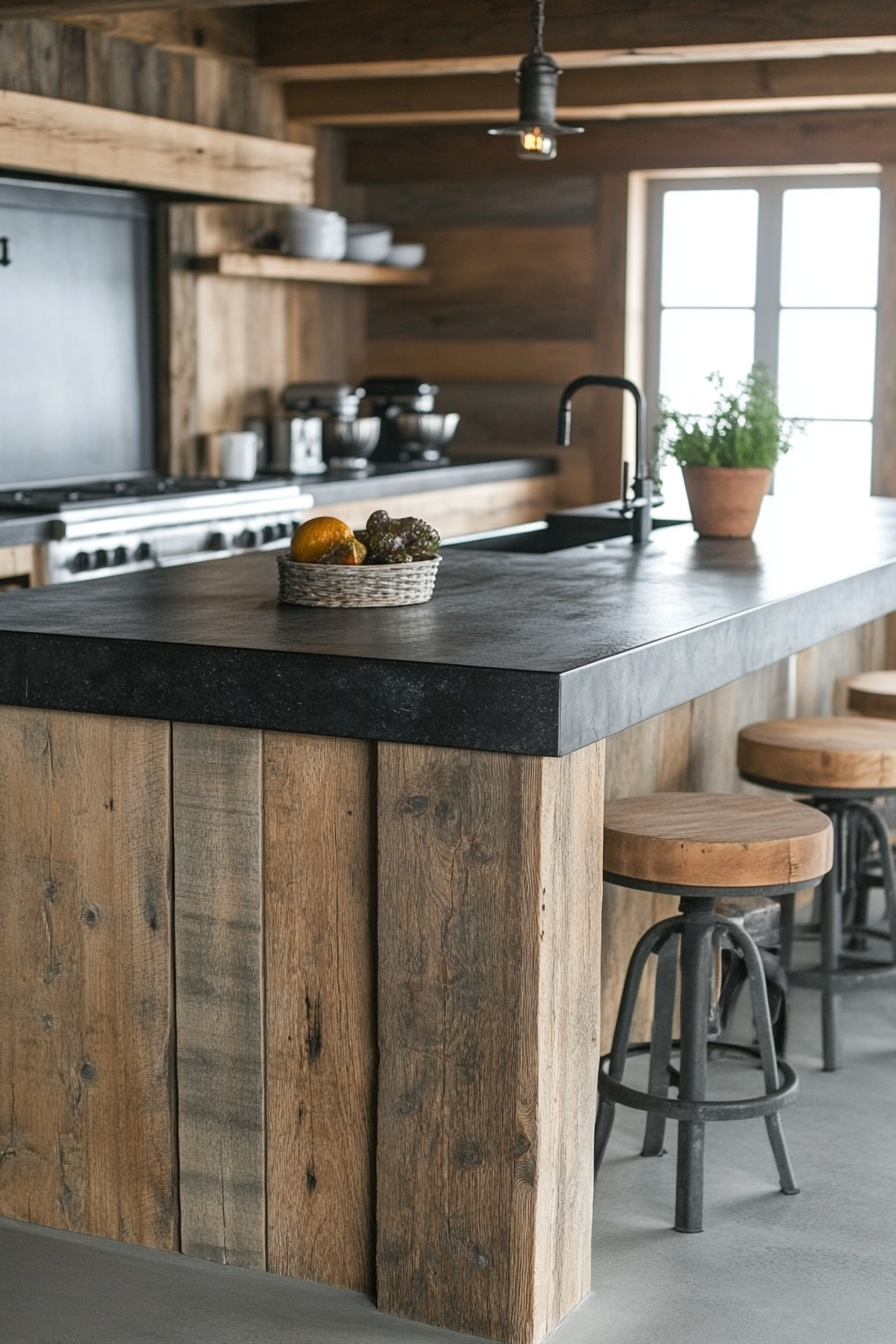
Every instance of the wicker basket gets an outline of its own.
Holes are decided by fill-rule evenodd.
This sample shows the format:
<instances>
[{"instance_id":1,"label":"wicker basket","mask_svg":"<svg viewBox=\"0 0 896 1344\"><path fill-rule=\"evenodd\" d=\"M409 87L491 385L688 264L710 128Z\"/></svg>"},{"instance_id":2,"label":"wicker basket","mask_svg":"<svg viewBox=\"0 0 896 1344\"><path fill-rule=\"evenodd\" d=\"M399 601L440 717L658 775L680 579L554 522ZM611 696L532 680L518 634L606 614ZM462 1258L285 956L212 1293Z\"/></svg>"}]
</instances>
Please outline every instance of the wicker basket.
<instances>
[{"instance_id":1,"label":"wicker basket","mask_svg":"<svg viewBox=\"0 0 896 1344\"><path fill-rule=\"evenodd\" d=\"M425 603L431 598L441 557L436 556L433 560L391 565L345 566L295 562L288 555L280 554L278 558L280 602L311 607L389 607Z\"/></svg>"}]
</instances>

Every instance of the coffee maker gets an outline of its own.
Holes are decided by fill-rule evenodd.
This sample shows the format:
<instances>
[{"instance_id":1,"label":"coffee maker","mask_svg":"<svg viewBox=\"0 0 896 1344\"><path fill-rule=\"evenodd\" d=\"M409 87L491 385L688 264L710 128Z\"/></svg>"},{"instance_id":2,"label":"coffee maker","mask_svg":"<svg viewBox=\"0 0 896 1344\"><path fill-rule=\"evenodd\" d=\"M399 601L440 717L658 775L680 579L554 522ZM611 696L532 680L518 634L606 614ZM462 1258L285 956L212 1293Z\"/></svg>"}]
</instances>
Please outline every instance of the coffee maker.
<instances>
[{"instance_id":1,"label":"coffee maker","mask_svg":"<svg viewBox=\"0 0 896 1344\"><path fill-rule=\"evenodd\" d=\"M374 417L358 418L358 410L366 389L345 383L297 383L288 384L280 397L288 415L279 423L291 426L291 437L306 438L311 425L315 425L318 444L319 470L331 470L356 474L368 472L370 456L376 446L380 432L380 421ZM276 465L288 466L284 460ZM288 437L282 429L281 436Z\"/></svg>"},{"instance_id":2,"label":"coffee maker","mask_svg":"<svg viewBox=\"0 0 896 1344\"><path fill-rule=\"evenodd\" d=\"M439 414L434 411L435 397L439 390L437 386L411 377L375 377L364 380L366 395L370 402L372 416L377 417L381 427L378 444L373 454L373 462L402 463L411 468L447 465L449 460L442 451L455 436L460 416L456 413Z\"/></svg>"}]
</instances>

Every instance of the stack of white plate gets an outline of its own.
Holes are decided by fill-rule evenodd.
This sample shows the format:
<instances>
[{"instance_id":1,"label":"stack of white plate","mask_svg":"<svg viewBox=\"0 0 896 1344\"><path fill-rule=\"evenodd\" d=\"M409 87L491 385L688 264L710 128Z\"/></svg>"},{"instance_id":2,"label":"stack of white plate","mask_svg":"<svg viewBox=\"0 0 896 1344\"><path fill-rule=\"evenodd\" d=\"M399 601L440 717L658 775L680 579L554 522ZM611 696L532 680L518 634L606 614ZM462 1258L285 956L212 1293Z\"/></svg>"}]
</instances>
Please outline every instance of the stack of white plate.
<instances>
[{"instance_id":1,"label":"stack of white plate","mask_svg":"<svg viewBox=\"0 0 896 1344\"><path fill-rule=\"evenodd\" d=\"M344 216L336 212L305 206L290 207L289 218L289 252L295 256L323 260L341 261L346 256L347 236L347 222Z\"/></svg>"}]
</instances>

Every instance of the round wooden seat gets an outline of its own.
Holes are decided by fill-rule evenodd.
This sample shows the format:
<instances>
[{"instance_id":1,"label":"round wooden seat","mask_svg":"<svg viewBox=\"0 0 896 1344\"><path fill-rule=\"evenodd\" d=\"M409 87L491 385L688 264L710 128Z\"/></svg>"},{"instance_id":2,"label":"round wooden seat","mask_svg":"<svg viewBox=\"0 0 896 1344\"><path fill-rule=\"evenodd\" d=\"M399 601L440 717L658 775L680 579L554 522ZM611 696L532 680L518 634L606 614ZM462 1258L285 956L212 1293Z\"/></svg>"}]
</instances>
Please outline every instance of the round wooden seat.
<instances>
[{"instance_id":1,"label":"round wooden seat","mask_svg":"<svg viewBox=\"0 0 896 1344\"><path fill-rule=\"evenodd\" d=\"M896 723L879 718L826 717L771 720L750 725L739 732L737 761L740 772L751 779L802 790L862 791L866 793L896 789Z\"/></svg>"},{"instance_id":2,"label":"round wooden seat","mask_svg":"<svg viewBox=\"0 0 896 1344\"><path fill-rule=\"evenodd\" d=\"M858 674L846 680L848 708L863 716L886 719L896 719L896 671L879 671Z\"/></svg>"},{"instance_id":3,"label":"round wooden seat","mask_svg":"<svg viewBox=\"0 0 896 1344\"><path fill-rule=\"evenodd\" d=\"M830 819L815 809L790 801L733 794L669 793L636 797L607 803L604 820L604 867L607 873L639 882L710 888L767 887L785 888L813 884L830 868L834 854Z\"/></svg>"}]
</instances>

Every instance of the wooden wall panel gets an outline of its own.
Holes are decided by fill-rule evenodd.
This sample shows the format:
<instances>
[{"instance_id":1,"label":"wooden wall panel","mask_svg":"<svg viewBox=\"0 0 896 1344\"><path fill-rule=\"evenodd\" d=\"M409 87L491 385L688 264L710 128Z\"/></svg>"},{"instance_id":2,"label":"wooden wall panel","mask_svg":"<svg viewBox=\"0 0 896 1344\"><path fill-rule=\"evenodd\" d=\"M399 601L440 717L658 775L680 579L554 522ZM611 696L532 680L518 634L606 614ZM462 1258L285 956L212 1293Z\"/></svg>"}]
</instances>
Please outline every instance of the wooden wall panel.
<instances>
[{"instance_id":1,"label":"wooden wall panel","mask_svg":"<svg viewBox=\"0 0 896 1344\"><path fill-rule=\"evenodd\" d=\"M347 502L339 505L322 505L308 510L306 516L331 516L336 513L354 528L363 527L374 509L383 508L393 516L423 516L445 537L460 536L470 532L489 530L543 519L546 512L555 507L557 498L556 476L548 475L508 481Z\"/></svg>"},{"instance_id":2,"label":"wooden wall panel","mask_svg":"<svg viewBox=\"0 0 896 1344\"><path fill-rule=\"evenodd\" d=\"M514 1344L536 1344L589 1290L592 1185L589 1172L596 1085L603 744L556 761L381 743L379 749L379 996L380 1072L377 1178L377 1294L381 1310Z\"/></svg>"},{"instance_id":3,"label":"wooden wall panel","mask_svg":"<svg viewBox=\"0 0 896 1344\"><path fill-rule=\"evenodd\" d=\"M0 88L246 133L276 139L287 139L284 98L280 84L260 78L248 65L205 53L163 50L151 44L154 36L135 25L138 15L121 15L98 21L88 30L80 19L73 25L43 20L6 20L0 23ZM117 36L115 19L131 20L130 41ZM208 22L190 22L191 33Z\"/></svg>"},{"instance_id":4,"label":"wooden wall panel","mask_svg":"<svg viewBox=\"0 0 896 1344\"><path fill-rule=\"evenodd\" d=\"M188 1254L224 1263L266 1268L262 915L262 734L254 730L175 724L172 729L177 1037L181 1235L181 1249Z\"/></svg>"},{"instance_id":5,"label":"wooden wall panel","mask_svg":"<svg viewBox=\"0 0 896 1344\"><path fill-rule=\"evenodd\" d=\"M167 723L5 708L0 711L0 862L3 935L0 952L0 1213L11 1218L167 1249L178 1248L174 1118L171 1097L170 767Z\"/></svg>"},{"instance_id":6,"label":"wooden wall panel","mask_svg":"<svg viewBox=\"0 0 896 1344\"><path fill-rule=\"evenodd\" d=\"M373 743L266 733L264 745L265 829L265 949L267 997L267 1153L269 1267L272 1271L369 1292L373 1290L374 1199L373 1194L374 1133L377 1060L374 973L374 902L375 860Z\"/></svg>"}]
</instances>

